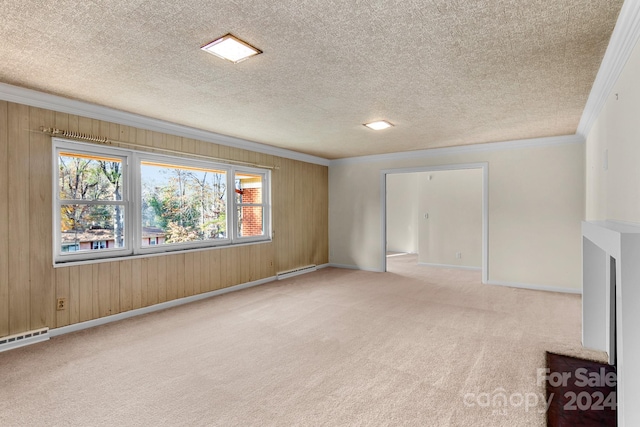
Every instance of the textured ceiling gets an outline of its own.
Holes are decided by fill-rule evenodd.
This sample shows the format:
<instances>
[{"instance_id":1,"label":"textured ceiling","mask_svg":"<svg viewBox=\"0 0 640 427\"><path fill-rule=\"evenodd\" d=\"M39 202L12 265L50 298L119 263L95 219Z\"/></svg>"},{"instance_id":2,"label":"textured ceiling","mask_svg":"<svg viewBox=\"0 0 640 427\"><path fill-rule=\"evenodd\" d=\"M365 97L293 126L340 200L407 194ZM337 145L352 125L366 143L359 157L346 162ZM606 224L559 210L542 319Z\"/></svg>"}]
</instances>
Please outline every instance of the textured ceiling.
<instances>
[{"instance_id":1,"label":"textured ceiling","mask_svg":"<svg viewBox=\"0 0 640 427\"><path fill-rule=\"evenodd\" d=\"M0 81L249 140L329 158L333 158L567 134L574 134L619 12L623 0L359 0L282 0L168 1L146 0L72 1L0 0ZM265 52L235 66L202 51L198 47L230 31ZM384 118L397 125L380 133L366 129L361 123Z\"/></svg>"}]
</instances>

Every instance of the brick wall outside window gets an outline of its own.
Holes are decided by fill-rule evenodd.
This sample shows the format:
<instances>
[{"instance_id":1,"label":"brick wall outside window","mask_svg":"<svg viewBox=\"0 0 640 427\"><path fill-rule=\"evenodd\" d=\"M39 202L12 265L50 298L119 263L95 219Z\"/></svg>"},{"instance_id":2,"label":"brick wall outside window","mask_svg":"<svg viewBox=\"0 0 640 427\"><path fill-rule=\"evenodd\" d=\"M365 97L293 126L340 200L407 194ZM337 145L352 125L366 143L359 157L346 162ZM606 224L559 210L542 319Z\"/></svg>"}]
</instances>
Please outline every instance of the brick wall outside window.
<instances>
[{"instance_id":1,"label":"brick wall outside window","mask_svg":"<svg viewBox=\"0 0 640 427\"><path fill-rule=\"evenodd\" d=\"M241 217L242 221L240 229L241 237L263 235L263 216L262 207L256 206L243 206L241 209ZM242 203L262 203L262 186L252 188L249 182L246 187L242 189Z\"/></svg>"}]
</instances>

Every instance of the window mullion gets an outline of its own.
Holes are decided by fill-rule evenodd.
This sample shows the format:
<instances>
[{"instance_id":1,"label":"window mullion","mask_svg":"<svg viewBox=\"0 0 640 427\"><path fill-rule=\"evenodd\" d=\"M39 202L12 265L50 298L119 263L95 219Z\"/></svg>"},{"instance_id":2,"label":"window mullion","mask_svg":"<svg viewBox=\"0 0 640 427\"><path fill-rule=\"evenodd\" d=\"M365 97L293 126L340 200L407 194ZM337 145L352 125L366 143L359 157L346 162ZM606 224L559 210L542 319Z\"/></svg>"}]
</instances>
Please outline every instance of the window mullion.
<instances>
[{"instance_id":1,"label":"window mullion","mask_svg":"<svg viewBox=\"0 0 640 427\"><path fill-rule=\"evenodd\" d=\"M140 252L142 237L142 206L141 202L142 196L142 182L140 166L140 157L137 153L133 153L131 161L128 166L130 175L129 186L129 196L128 200L130 205L129 214L129 220L132 225L131 232L129 234L129 238L133 253L136 254ZM136 207L134 212L134 206Z\"/></svg>"},{"instance_id":2,"label":"window mullion","mask_svg":"<svg viewBox=\"0 0 640 427\"><path fill-rule=\"evenodd\" d=\"M235 181L235 176L236 172L235 168L230 168L229 171L227 189L228 187L227 196L227 219L228 225L230 229L229 236L232 243L236 241L238 237L237 234L237 209Z\"/></svg>"}]
</instances>

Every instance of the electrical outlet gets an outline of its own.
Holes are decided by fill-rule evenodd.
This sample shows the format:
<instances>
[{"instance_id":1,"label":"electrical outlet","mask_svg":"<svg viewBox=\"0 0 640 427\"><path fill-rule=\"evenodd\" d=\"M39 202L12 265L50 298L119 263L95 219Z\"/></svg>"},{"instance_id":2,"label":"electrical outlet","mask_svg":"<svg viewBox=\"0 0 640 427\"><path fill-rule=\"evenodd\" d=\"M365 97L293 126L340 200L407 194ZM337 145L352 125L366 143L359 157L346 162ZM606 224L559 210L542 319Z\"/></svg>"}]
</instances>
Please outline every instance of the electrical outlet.
<instances>
[{"instance_id":1,"label":"electrical outlet","mask_svg":"<svg viewBox=\"0 0 640 427\"><path fill-rule=\"evenodd\" d=\"M269 261L269 266L272 267L273 265L273 261Z\"/></svg>"},{"instance_id":2,"label":"electrical outlet","mask_svg":"<svg viewBox=\"0 0 640 427\"><path fill-rule=\"evenodd\" d=\"M457 259L461 259L461 252L456 252L456 257Z\"/></svg>"},{"instance_id":3,"label":"electrical outlet","mask_svg":"<svg viewBox=\"0 0 640 427\"><path fill-rule=\"evenodd\" d=\"M66 298L59 298L58 297L56 306L58 311L65 310L66 308Z\"/></svg>"}]
</instances>

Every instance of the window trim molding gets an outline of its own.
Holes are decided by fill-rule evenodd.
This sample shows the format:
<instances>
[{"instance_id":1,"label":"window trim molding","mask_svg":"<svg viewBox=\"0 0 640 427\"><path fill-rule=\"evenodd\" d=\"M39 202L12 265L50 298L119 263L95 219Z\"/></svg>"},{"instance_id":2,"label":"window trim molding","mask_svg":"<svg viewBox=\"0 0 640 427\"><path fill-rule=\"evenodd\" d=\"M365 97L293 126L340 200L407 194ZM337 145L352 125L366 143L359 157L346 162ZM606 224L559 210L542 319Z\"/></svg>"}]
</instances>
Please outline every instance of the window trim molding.
<instances>
[{"instance_id":1,"label":"window trim molding","mask_svg":"<svg viewBox=\"0 0 640 427\"><path fill-rule=\"evenodd\" d=\"M63 138L52 137L52 160L53 164L52 183L53 261L54 267L60 267L150 257L244 245L272 242L271 170L246 166L237 166L220 162L189 158L187 153L182 157L117 147L107 147L96 144L75 141ZM142 217L140 200L142 196L141 162L151 160L179 166L190 166L224 171L226 175L226 203L227 237L223 239L146 246L142 246ZM97 154L106 155L123 159L123 187L122 204L125 208L125 248L112 250L65 252L61 251L60 208L62 204L59 198L58 159L60 150L93 155ZM236 198L229 192L235 189L235 176L238 171L263 175L263 202L257 206L264 206L263 213L264 234L258 236L238 237L235 227L237 223L237 208ZM92 201L82 201L82 204L96 204Z\"/></svg>"}]
</instances>

